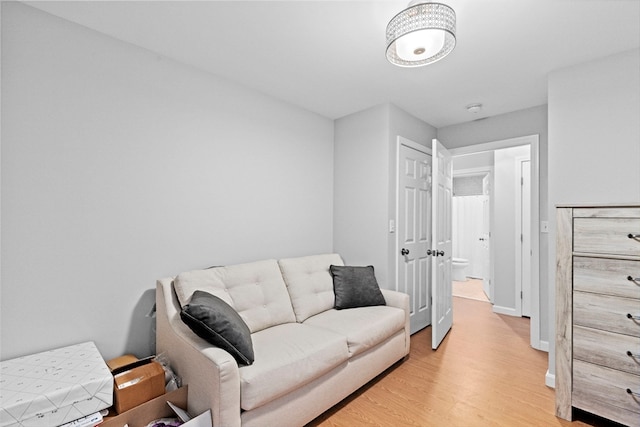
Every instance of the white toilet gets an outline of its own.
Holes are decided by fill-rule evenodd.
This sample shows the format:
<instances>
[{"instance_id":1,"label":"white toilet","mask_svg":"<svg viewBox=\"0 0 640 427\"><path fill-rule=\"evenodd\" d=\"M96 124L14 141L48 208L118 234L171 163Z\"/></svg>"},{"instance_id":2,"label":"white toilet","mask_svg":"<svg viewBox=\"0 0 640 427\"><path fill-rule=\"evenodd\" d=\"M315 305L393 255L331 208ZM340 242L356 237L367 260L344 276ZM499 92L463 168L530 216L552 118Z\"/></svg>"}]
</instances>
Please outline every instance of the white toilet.
<instances>
[{"instance_id":1,"label":"white toilet","mask_svg":"<svg viewBox=\"0 0 640 427\"><path fill-rule=\"evenodd\" d=\"M452 280L457 281L466 281L467 279L466 270L470 262L466 259L460 258L452 258Z\"/></svg>"}]
</instances>

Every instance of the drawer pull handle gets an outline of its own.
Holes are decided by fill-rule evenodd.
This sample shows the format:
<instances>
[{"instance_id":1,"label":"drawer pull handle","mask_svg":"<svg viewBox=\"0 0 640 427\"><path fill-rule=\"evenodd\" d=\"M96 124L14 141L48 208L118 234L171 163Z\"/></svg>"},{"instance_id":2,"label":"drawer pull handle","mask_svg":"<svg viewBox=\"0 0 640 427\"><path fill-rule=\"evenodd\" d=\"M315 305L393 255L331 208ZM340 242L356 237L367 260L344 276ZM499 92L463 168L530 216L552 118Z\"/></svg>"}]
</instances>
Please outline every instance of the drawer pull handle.
<instances>
[{"instance_id":1,"label":"drawer pull handle","mask_svg":"<svg viewBox=\"0 0 640 427\"><path fill-rule=\"evenodd\" d=\"M631 395L636 397L640 397L640 393L639 392L635 392L633 391L629 388L626 389L626 390L628 394L632 394Z\"/></svg>"},{"instance_id":2,"label":"drawer pull handle","mask_svg":"<svg viewBox=\"0 0 640 427\"><path fill-rule=\"evenodd\" d=\"M628 351L626 352L627 356L634 358L638 358L640 355L640 354L635 354L630 351Z\"/></svg>"},{"instance_id":3,"label":"drawer pull handle","mask_svg":"<svg viewBox=\"0 0 640 427\"><path fill-rule=\"evenodd\" d=\"M634 234L630 233L626 236L630 239L640 239L640 234Z\"/></svg>"},{"instance_id":4,"label":"drawer pull handle","mask_svg":"<svg viewBox=\"0 0 640 427\"><path fill-rule=\"evenodd\" d=\"M636 320L640 320L640 315L632 315L631 313L627 313L626 317L629 319Z\"/></svg>"},{"instance_id":5,"label":"drawer pull handle","mask_svg":"<svg viewBox=\"0 0 640 427\"><path fill-rule=\"evenodd\" d=\"M635 278L631 276L629 276L628 275L627 280L633 282L637 284L640 284L640 277Z\"/></svg>"}]
</instances>

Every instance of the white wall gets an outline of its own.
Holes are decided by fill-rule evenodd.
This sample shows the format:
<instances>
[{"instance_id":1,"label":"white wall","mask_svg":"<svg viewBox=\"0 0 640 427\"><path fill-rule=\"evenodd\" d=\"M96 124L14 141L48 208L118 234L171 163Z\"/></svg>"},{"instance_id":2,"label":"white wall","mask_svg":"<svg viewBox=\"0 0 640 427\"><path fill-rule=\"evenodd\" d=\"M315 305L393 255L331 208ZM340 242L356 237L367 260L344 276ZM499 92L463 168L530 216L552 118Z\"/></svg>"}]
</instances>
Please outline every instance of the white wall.
<instances>
[{"instance_id":1,"label":"white wall","mask_svg":"<svg viewBox=\"0 0 640 427\"><path fill-rule=\"evenodd\" d=\"M342 255L346 263L354 265L374 265L377 279L382 288L395 289L395 234L389 232L389 219L395 219L395 197L396 141L398 135L427 146L431 146L431 139L435 137L435 128L423 122L391 104L384 104L335 120L334 191L334 250Z\"/></svg>"},{"instance_id":2,"label":"white wall","mask_svg":"<svg viewBox=\"0 0 640 427\"><path fill-rule=\"evenodd\" d=\"M389 105L381 105L335 120L334 175L334 250L341 255L346 263L352 265L374 265L377 280L382 288L388 288L387 249L387 240L386 231L389 176L388 145Z\"/></svg>"},{"instance_id":3,"label":"white wall","mask_svg":"<svg viewBox=\"0 0 640 427\"><path fill-rule=\"evenodd\" d=\"M485 168L487 169L492 167L494 163L493 154L492 150L486 152L474 153L472 154L456 156L453 157L453 167L454 177L458 172L462 172L467 169Z\"/></svg>"},{"instance_id":4,"label":"white wall","mask_svg":"<svg viewBox=\"0 0 640 427\"><path fill-rule=\"evenodd\" d=\"M93 339L106 359L130 350L141 355L153 351L151 320L144 316L153 306L155 279L190 269L262 259L332 252L333 172L333 125L332 121L47 14L16 2L2 2L2 208L1 359Z\"/></svg>"},{"instance_id":5,"label":"white wall","mask_svg":"<svg viewBox=\"0 0 640 427\"><path fill-rule=\"evenodd\" d=\"M549 191L550 247L548 263L549 282L553 287L555 283L555 206L559 204L586 203L640 203L640 89L640 50L636 49L584 64L555 71L549 75ZM554 313L555 309L555 296L553 292L549 294L550 318L550 336L555 337ZM553 337L550 341L549 372L552 377L555 373L555 348Z\"/></svg>"}]
</instances>

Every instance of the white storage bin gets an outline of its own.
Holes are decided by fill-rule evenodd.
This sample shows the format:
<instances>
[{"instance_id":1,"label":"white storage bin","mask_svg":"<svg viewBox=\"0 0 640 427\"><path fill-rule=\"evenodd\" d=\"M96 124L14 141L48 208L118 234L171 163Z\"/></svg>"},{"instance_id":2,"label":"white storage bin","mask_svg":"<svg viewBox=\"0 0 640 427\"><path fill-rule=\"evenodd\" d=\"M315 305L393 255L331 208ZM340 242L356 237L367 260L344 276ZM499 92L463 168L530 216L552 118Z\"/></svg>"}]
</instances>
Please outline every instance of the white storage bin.
<instances>
[{"instance_id":1,"label":"white storage bin","mask_svg":"<svg viewBox=\"0 0 640 427\"><path fill-rule=\"evenodd\" d=\"M79 344L18 358L0 362L0 427L47 427L58 426L95 413L112 405L113 395L113 378L109 369L93 342Z\"/></svg>"}]
</instances>

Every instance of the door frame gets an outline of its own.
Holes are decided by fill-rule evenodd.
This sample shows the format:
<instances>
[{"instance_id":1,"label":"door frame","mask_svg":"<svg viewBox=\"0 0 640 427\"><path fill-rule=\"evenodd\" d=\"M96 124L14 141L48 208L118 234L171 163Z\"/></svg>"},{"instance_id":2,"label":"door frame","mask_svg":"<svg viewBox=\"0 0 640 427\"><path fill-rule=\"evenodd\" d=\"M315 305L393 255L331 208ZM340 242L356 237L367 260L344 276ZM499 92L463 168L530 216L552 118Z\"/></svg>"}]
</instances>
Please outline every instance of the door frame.
<instances>
[{"instance_id":1,"label":"door frame","mask_svg":"<svg viewBox=\"0 0 640 427\"><path fill-rule=\"evenodd\" d=\"M397 231L399 218L400 186L400 181L399 177L401 164L400 147L403 145L410 148L425 154L432 156L432 150L428 147L398 135L396 141L396 146L395 153L396 157L395 166L395 196L394 219L391 219L389 225L389 231L393 236L393 251L391 255L393 257L394 273L395 278L394 283L394 289L398 291L398 285L400 261L397 255L400 251L400 247L398 243ZM431 298L431 277L428 278L427 288L428 302ZM432 307L429 302L429 313L428 318L431 319ZM432 234L428 238L432 240Z\"/></svg>"},{"instance_id":2,"label":"door frame","mask_svg":"<svg viewBox=\"0 0 640 427\"><path fill-rule=\"evenodd\" d=\"M530 343L532 347L539 350L548 351L548 342L543 345L540 339L540 234L539 210L540 202L539 141L539 134L525 136L454 148L449 150L453 156L472 154L488 151L525 145L530 145L531 167L531 248L532 252L531 265L531 306L530 329Z\"/></svg>"}]
</instances>

